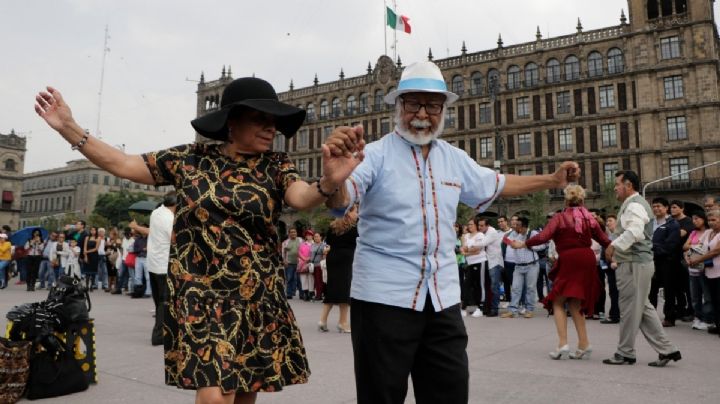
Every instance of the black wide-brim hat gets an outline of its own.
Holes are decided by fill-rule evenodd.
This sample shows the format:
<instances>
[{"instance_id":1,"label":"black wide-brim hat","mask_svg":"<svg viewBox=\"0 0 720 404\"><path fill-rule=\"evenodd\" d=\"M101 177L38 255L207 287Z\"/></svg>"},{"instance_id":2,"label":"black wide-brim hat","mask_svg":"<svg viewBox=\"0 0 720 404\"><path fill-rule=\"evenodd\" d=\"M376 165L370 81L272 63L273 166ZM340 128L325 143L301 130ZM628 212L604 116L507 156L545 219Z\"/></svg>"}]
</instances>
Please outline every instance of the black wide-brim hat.
<instances>
[{"instance_id":1,"label":"black wide-brim hat","mask_svg":"<svg viewBox=\"0 0 720 404\"><path fill-rule=\"evenodd\" d=\"M206 137L217 140L228 140L227 120L230 113L235 107L248 107L274 116L276 129L289 138L293 136L304 122L306 114L305 110L280 102L276 93L271 84L262 79L251 77L235 79L223 89L220 109L207 114L191 121L191 125L197 132Z\"/></svg>"}]
</instances>

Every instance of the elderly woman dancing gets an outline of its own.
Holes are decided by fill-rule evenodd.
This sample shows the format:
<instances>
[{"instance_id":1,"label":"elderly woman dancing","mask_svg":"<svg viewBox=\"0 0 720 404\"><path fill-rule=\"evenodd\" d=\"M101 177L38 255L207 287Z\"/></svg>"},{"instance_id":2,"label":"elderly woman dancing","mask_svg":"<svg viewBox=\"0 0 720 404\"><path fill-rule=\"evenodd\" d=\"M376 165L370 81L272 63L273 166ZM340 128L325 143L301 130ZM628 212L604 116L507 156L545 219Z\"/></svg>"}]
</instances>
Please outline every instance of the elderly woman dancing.
<instances>
[{"instance_id":1,"label":"elderly woman dancing","mask_svg":"<svg viewBox=\"0 0 720 404\"><path fill-rule=\"evenodd\" d=\"M283 203L300 210L316 207L329 199L363 158L362 128L346 128L331 136L322 147L324 176L312 185L302 181L287 154L270 151L278 130L287 137L293 136L304 121L306 111L280 102L271 84L257 78L239 78L228 84L222 93L221 108L190 122L196 131L209 138L223 141L219 144L190 144L138 155L129 155L85 133L75 121L60 92L51 87L37 95L35 111L77 150L99 167L119 177L150 185L175 185L178 200L167 280L168 302L164 312L165 378L167 384L196 391L196 403L254 403L259 391L276 391L287 385L305 383L310 373L302 340L294 315L286 300L277 229ZM356 140L351 155L345 143L349 131Z\"/></svg>"},{"instance_id":2,"label":"elderly woman dancing","mask_svg":"<svg viewBox=\"0 0 720 404\"><path fill-rule=\"evenodd\" d=\"M524 242L514 241L514 248L530 247L545 243L552 239L555 243L559 258L549 276L553 282L553 287L543 302L546 308L553 313L559 339L558 348L548 355L553 359L588 359L592 351L588 337L583 313L592 315L600 289L596 268L596 259L591 247L591 240L595 240L605 247L611 242L584 206L585 192L580 185L570 185L565 188L565 208L560 214L555 214L544 229L540 233ZM567 317L565 307L566 302L570 311L578 336L578 348L571 353L567 341Z\"/></svg>"}]
</instances>

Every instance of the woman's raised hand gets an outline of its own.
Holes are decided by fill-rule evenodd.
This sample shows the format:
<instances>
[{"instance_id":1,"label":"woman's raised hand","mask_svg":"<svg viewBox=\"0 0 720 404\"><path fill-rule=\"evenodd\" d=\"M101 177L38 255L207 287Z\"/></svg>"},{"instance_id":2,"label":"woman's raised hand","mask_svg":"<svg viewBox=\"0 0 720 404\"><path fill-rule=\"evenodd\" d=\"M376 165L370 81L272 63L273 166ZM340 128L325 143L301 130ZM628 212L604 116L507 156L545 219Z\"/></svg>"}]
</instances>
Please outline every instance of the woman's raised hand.
<instances>
[{"instance_id":1,"label":"woman's raised hand","mask_svg":"<svg viewBox=\"0 0 720 404\"><path fill-rule=\"evenodd\" d=\"M42 91L37 94L35 108L36 113L46 121L48 125L59 132L73 122L72 114L70 108L64 101L60 92L52 87L48 86L46 91Z\"/></svg>"},{"instance_id":2,"label":"woman's raised hand","mask_svg":"<svg viewBox=\"0 0 720 404\"><path fill-rule=\"evenodd\" d=\"M365 143L363 137L364 131L361 125L354 127L339 127L334 130L322 146L323 168L323 175L334 185L340 186L350 175L357 165L361 163L364 158L364 149Z\"/></svg>"}]
</instances>

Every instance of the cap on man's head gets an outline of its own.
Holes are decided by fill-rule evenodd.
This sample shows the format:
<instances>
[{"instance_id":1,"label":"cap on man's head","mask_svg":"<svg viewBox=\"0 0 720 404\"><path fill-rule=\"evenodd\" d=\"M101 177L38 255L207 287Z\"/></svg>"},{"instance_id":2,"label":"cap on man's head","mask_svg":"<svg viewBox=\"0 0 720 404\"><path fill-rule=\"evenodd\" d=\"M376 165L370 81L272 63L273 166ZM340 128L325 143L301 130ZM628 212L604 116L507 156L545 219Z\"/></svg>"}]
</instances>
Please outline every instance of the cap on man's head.
<instances>
[{"instance_id":1,"label":"cap on man's head","mask_svg":"<svg viewBox=\"0 0 720 404\"><path fill-rule=\"evenodd\" d=\"M7 237L9 236L5 233L0 233L0 238L5 239L9 238Z\"/></svg>"},{"instance_id":2,"label":"cap on man's head","mask_svg":"<svg viewBox=\"0 0 720 404\"><path fill-rule=\"evenodd\" d=\"M447 90L447 86L441 71L438 66L429 61L420 61L412 64L406 67L403 71L397 88L386 95L384 99L387 104L395 104L397 97L405 93L418 92L438 93L446 96L446 104L452 104L460 97L456 94Z\"/></svg>"}]
</instances>

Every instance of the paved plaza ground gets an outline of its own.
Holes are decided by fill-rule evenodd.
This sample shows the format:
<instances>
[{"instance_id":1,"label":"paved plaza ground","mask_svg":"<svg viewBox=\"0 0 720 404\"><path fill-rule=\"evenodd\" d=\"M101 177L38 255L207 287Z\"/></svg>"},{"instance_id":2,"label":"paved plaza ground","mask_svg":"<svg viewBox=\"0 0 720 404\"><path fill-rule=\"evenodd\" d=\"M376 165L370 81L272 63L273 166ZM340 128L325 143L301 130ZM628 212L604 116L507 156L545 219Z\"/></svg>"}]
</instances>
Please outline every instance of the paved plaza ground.
<instances>
[{"instance_id":1,"label":"paved plaza ground","mask_svg":"<svg viewBox=\"0 0 720 404\"><path fill-rule=\"evenodd\" d=\"M533 319L465 318L469 336L468 354L470 361L470 403L580 403L584 404L651 403L720 403L720 338L690 328L689 323L679 323L677 327L667 329L670 337L679 347L684 359L663 369L647 367L647 363L657 357L640 334L638 338L638 363L632 366L607 366L600 361L613 353L618 334L617 325L603 325L596 321L590 321L588 326L594 352L590 361L553 361L546 356L556 343L554 326L551 318L545 317L544 309ZM152 325L152 299L134 299L96 291L91 295L93 306L91 314L95 319L98 375L99 383L85 392L70 396L38 401L56 404L76 403L193 403L194 393L163 385L163 348L150 346L150 332ZM322 304L293 300L292 305L301 327L309 358L312 374L309 384L288 387L281 393L261 393L257 403L330 404L356 402L350 336L336 332L320 333L315 329ZM4 314L15 304L43 300L47 291L25 292L24 287L12 285L0 293L0 310L3 314L1 326L5 328ZM331 315L330 327L334 326L338 314L336 310ZM570 326L570 342L575 343L574 329ZM406 402L414 403L411 388Z\"/></svg>"}]
</instances>

